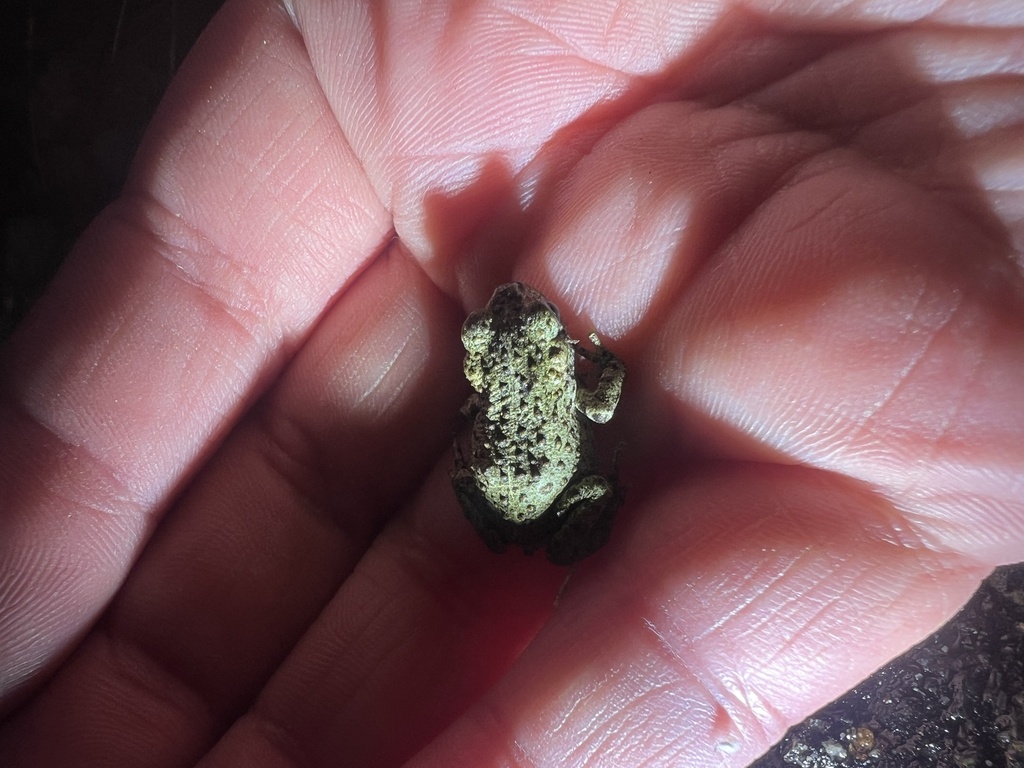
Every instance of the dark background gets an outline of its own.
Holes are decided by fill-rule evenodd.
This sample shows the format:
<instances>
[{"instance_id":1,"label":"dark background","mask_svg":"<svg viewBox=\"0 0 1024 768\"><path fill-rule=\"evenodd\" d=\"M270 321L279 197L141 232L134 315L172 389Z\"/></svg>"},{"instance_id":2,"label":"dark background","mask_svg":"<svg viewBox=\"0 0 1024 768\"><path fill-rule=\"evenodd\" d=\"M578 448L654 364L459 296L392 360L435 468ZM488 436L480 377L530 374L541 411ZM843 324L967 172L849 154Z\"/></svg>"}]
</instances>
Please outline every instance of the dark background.
<instances>
[{"instance_id":1,"label":"dark background","mask_svg":"<svg viewBox=\"0 0 1024 768\"><path fill-rule=\"evenodd\" d=\"M2 258L0 265L0 340L7 337L49 281L80 231L118 192L139 139L176 68L220 4L219 0L47 0L40 2L7 2L0 12L0 215ZM890 664L848 694L790 731L777 747L756 764L759 768L794 766L801 768L839 768L843 766L882 766L894 768L1018 768L1024 765L1024 565L998 569L961 613L937 633Z\"/></svg>"},{"instance_id":2,"label":"dark background","mask_svg":"<svg viewBox=\"0 0 1024 768\"><path fill-rule=\"evenodd\" d=\"M83 228L119 190L142 133L178 65L220 4L219 0L48 0L37 2L1 0L0 7L0 215L3 254L0 266L0 338L5 338L44 287Z\"/></svg>"}]
</instances>

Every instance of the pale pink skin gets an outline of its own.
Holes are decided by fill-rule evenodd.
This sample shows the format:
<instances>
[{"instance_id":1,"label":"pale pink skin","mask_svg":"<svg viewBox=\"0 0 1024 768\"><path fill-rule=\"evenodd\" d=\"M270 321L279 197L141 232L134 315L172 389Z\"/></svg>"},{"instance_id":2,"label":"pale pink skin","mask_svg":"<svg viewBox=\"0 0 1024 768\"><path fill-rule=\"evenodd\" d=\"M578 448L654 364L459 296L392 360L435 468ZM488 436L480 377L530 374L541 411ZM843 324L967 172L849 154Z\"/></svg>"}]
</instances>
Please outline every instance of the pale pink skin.
<instances>
[{"instance_id":1,"label":"pale pink skin","mask_svg":"<svg viewBox=\"0 0 1024 768\"><path fill-rule=\"evenodd\" d=\"M9 718L0 731L0 765L294 765L746 765L798 721L947 620L995 564L1024 560L1024 293L1022 289L1024 5L949 1L924 19L904 18L927 4L798 2L728 3L524 3L525 11L478 4L295 2L291 14L266 0L230 1L185 64L154 120L122 197L97 220L5 355L0 412L0 689ZM630 367L621 407L610 427L624 444L620 468L629 492L608 546L576 568L557 607L552 604L566 574L537 557L489 554L461 515L448 481L452 432L465 394L458 326L502 281L529 281L559 306L571 334L597 333Z\"/></svg>"}]
</instances>

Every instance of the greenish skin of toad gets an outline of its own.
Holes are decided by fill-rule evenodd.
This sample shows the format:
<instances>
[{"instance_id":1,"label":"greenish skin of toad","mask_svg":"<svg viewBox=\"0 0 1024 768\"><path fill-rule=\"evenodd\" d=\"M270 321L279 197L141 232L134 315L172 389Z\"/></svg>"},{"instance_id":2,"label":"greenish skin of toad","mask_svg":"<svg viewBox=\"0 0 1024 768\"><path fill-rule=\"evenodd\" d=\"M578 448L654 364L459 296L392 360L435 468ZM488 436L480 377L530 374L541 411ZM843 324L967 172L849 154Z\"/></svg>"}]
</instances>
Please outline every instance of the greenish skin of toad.
<instances>
[{"instance_id":1,"label":"greenish skin of toad","mask_svg":"<svg viewBox=\"0 0 1024 768\"><path fill-rule=\"evenodd\" d=\"M614 477L599 474L591 433L591 423L605 423L612 417L620 397L625 374L623 362L602 346L596 334L589 335L595 351L581 349L567 334L555 306L533 288L520 282L499 286L486 307L468 316L461 335L466 352L464 371L474 391L461 410L472 422L467 454L456 439L452 483L460 505L491 551L502 552L512 543L529 553L543 548L553 564L570 565L593 553L608 540L613 519L622 498ZM594 389L579 387L576 375L577 354L599 368L599 375Z\"/></svg>"}]
</instances>

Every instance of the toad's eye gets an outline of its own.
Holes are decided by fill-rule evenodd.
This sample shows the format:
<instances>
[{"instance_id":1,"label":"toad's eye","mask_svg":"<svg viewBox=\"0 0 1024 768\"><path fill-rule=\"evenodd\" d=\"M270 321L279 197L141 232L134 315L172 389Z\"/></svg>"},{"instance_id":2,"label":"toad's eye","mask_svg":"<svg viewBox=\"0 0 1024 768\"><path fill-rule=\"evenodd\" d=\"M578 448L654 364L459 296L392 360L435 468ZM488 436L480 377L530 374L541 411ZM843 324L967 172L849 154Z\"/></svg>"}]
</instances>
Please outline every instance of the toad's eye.
<instances>
[{"instance_id":1,"label":"toad's eye","mask_svg":"<svg viewBox=\"0 0 1024 768\"><path fill-rule=\"evenodd\" d=\"M464 348L471 352L482 352L486 350L493 335L492 320L490 316L482 312L473 312L464 323L461 336Z\"/></svg>"}]
</instances>

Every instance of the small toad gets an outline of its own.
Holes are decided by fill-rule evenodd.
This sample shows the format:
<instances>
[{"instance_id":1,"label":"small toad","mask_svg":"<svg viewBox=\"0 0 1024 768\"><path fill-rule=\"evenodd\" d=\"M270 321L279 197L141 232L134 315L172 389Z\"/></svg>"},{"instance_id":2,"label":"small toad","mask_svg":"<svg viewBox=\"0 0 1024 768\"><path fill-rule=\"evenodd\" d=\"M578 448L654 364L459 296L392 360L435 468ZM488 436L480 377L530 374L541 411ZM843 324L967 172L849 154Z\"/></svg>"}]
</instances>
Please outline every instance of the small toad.
<instances>
[{"instance_id":1,"label":"small toad","mask_svg":"<svg viewBox=\"0 0 1024 768\"><path fill-rule=\"evenodd\" d=\"M529 553L543 548L553 564L570 565L597 551L607 540L621 497L613 476L599 474L589 423L605 423L612 417L620 396L626 369L621 360L603 347L595 332L589 336L595 350L584 349L568 337L556 307L533 287L515 281L498 287L486 307L469 315L461 332L466 351L464 371L474 390L461 410L464 416L473 419L467 456L456 439L455 468L451 476L455 493L466 515L491 550L502 553L510 543ZM599 372L593 389L577 386L576 354L595 365Z\"/></svg>"}]
</instances>

